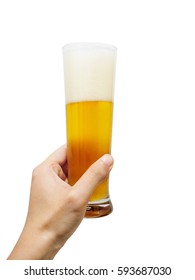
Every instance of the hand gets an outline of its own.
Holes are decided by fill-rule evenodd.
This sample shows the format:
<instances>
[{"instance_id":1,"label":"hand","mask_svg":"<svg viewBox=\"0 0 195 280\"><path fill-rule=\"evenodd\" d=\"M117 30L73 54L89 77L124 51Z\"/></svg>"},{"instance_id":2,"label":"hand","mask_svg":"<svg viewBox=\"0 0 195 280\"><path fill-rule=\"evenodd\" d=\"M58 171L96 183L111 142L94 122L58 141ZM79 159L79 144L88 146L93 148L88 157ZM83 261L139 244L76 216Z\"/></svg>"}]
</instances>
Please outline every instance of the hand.
<instances>
[{"instance_id":1,"label":"hand","mask_svg":"<svg viewBox=\"0 0 195 280\"><path fill-rule=\"evenodd\" d=\"M44 162L34 169L32 176L30 199L28 212L26 222L20 237L8 259L53 259L57 252L58 252L80 224L84 216L87 204L91 195L95 189L97 185L107 177L113 165L113 158L109 155L105 155L98 160L92 165L89 168L77 182L73 187L68 184L66 174L67 167L66 146L64 145L48 157Z\"/></svg>"}]
</instances>

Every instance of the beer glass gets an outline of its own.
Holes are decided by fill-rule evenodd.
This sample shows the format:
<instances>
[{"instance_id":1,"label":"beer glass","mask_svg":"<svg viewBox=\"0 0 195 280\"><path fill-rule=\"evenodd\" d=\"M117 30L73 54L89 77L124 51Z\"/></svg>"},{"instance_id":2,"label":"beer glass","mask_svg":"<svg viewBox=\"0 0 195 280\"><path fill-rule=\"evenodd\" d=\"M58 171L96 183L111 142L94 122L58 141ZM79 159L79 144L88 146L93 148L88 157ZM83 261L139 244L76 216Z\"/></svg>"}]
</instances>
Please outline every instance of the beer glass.
<instances>
[{"instance_id":1,"label":"beer glass","mask_svg":"<svg viewBox=\"0 0 195 280\"><path fill-rule=\"evenodd\" d=\"M67 148L68 172L68 181L70 185L74 185L91 164L101 157L104 154L111 152L112 121L113 111L113 99L115 76L116 55L117 49L113 46L105 44L95 43L74 43L63 46L64 71L66 112ZM109 195L108 178L99 185L92 195L86 209L85 217L99 217L107 215L112 212L112 204Z\"/></svg>"}]
</instances>

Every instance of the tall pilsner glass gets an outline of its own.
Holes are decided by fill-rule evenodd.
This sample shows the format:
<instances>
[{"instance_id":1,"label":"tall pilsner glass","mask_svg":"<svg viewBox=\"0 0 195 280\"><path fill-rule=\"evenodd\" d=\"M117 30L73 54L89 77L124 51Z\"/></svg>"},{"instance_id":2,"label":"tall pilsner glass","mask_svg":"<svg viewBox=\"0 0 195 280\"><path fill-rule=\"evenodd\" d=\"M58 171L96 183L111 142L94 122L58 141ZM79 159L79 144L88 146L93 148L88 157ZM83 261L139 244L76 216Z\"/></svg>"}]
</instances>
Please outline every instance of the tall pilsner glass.
<instances>
[{"instance_id":1,"label":"tall pilsner glass","mask_svg":"<svg viewBox=\"0 0 195 280\"><path fill-rule=\"evenodd\" d=\"M74 185L77 181L88 168L88 167L104 154L111 152L112 121L113 111L113 99L115 76L116 57L117 49L113 46L105 44L93 43L74 43L63 46L64 70L66 105L67 148L68 152L68 181L70 185ZM112 204L109 195L108 178L99 185L92 195L86 209L85 217L99 217L107 215L112 212Z\"/></svg>"}]
</instances>

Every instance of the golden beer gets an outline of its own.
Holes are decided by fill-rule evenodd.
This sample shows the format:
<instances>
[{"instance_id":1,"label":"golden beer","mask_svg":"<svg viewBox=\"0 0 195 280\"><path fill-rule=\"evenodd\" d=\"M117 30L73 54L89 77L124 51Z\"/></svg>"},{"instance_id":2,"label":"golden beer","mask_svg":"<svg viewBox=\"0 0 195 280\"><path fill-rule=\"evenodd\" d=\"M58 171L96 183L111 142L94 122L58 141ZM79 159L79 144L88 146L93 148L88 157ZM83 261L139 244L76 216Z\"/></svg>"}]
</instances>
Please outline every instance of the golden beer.
<instances>
[{"instance_id":1,"label":"golden beer","mask_svg":"<svg viewBox=\"0 0 195 280\"><path fill-rule=\"evenodd\" d=\"M113 109L113 98L115 74L116 54L116 48L110 45L91 43L76 43L67 45L63 48L65 92L66 98L66 115L67 137L68 183L73 186L91 165L103 155L111 152L112 121ZM86 209L86 217L99 217L107 215L112 212L112 204L109 196L108 179L105 179L96 189L92 195Z\"/></svg>"},{"instance_id":2,"label":"golden beer","mask_svg":"<svg viewBox=\"0 0 195 280\"><path fill-rule=\"evenodd\" d=\"M111 152L112 119L113 103L108 101L85 101L81 102L77 102L66 104L67 131L68 151L68 181L70 185L74 185L87 169L93 163L103 155ZM91 197L89 201L97 201L108 197L108 179L99 185Z\"/></svg>"}]
</instances>

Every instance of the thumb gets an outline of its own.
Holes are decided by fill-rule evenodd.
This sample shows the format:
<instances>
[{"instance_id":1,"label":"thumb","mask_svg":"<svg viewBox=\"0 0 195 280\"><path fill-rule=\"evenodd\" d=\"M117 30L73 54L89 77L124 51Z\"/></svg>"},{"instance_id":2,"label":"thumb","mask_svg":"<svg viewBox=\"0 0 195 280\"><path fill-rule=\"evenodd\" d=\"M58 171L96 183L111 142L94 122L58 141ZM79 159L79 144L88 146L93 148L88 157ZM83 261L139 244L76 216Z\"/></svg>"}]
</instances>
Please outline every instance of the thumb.
<instances>
[{"instance_id":1,"label":"thumb","mask_svg":"<svg viewBox=\"0 0 195 280\"><path fill-rule=\"evenodd\" d=\"M74 186L74 190L78 193L77 194L82 196L82 199L88 201L93 192L99 183L100 183L105 179L107 178L113 166L114 161L111 155L107 154L105 154L88 168L87 170L82 176L76 183Z\"/></svg>"}]
</instances>

